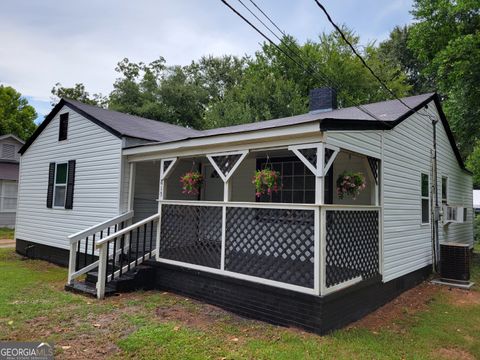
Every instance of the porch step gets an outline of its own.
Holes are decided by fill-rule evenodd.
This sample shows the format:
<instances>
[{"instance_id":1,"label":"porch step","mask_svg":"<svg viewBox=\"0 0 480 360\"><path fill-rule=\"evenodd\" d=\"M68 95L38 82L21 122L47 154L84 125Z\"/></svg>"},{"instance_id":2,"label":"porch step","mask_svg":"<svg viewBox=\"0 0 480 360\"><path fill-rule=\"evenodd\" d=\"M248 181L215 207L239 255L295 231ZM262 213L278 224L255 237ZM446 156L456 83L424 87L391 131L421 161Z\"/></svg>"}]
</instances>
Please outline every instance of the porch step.
<instances>
[{"instance_id":1,"label":"porch step","mask_svg":"<svg viewBox=\"0 0 480 360\"><path fill-rule=\"evenodd\" d=\"M76 293L86 294L95 297L97 296L96 284L89 283L87 282L74 280L72 284L66 284L65 286L65 290ZM116 291L114 287L109 284L109 285L106 286L105 291L105 295L111 295L115 293Z\"/></svg>"},{"instance_id":2,"label":"porch step","mask_svg":"<svg viewBox=\"0 0 480 360\"><path fill-rule=\"evenodd\" d=\"M143 289L147 290L153 288L155 270L150 266L142 264L123 274L118 278L108 283L105 290L105 295L110 295L121 292L128 292ZM74 281L72 285L68 284L65 287L66 290L96 296L96 284L98 277L98 272L96 269L86 274L85 281Z\"/></svg>"}]
</instances>

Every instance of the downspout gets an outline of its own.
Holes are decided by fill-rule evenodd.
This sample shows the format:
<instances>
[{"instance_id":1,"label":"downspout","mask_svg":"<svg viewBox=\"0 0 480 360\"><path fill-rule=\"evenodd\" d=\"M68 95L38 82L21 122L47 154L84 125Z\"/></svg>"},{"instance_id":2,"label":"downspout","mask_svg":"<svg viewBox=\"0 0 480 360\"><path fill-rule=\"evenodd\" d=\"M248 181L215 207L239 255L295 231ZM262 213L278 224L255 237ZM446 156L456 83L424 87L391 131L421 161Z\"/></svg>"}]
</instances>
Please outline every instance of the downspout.
<instances>
[{"instance_id":1,"label":"downspout","mask_svg":"<svg viewBox=\"0 0 480 360\"><path fill-rule=\"evenodd\" d=\"M437 148L436 129L437 119L432 120L433 132L433 174L434 194L434 198L435 204L433 213L434 217L433 230L432 236L433 246L433 271L438 274L440 269L439 268L439 223L440 211L438 197L438 191L437 168Z\"/></svg>"}]
</instances>

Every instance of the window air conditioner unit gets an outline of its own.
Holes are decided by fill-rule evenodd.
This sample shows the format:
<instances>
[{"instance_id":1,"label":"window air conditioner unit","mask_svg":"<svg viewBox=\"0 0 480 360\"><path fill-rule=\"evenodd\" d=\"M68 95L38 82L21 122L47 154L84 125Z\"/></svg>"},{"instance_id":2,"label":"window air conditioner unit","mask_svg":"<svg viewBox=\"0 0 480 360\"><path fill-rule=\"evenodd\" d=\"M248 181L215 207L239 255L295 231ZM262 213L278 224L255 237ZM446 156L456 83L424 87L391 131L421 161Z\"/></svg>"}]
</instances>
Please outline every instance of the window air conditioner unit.
<instances>
[{"instance_id":1,"label":"window air conditioner unit","mask_svg":"<svg viewBox=\"0 0 480 360\"><path fill-rule=\"evenodd\" d=\"M468 244L456 243L445 243L440 245L440 274L443 279L448 279L458 281L469 281L470 277L470 249Z\"/></svg>"},{"instance_id":2,"label":"window air conditioner unit","mask_svg":"<svg viewBox=\"0 0 480 360\"><path fill-rule=\"evenodd\" d=\"M464 207L456 206L445 205L443 209L443 222L444 224L455 223L464 223L466 220L466 214L465 209Z\"/></svg>"}]
</instances>

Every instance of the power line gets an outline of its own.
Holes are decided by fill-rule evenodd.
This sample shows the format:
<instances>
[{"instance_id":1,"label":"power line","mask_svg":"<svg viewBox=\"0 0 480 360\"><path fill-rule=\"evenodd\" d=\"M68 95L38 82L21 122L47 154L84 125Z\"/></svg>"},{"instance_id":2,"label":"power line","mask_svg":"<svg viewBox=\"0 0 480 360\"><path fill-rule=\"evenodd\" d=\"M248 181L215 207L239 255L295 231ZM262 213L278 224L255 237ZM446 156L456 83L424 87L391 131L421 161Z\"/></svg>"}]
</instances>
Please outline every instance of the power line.
<instances>
[{"instance_id":1,"label":"power line","mask_svg":"<svg viewBox=\"0 0 480 360\"><path fill-rule=\"evenodd\" d=\"M221 0L228 8L238 16L264 38L278 50L286 56L298 66L300 66L304 71L308 73L321 83L325 81L325 79L319 79L316 75L311 73L303 64L304 60L301 56L297 54L287 46L286 47L298 57L300 58L302 63L300 63L296 60L289 54L286 52L274 42L250 21L237 10L232 6L225 0ZM358 108L358 109L374 119L383 123L386 125L389 125L383 121L384 120L379 119L373 114L359 105L353 105ZM278 38L278 36L262 21L255 15L253 14L257 20L261 22L264 27L265 27ZM239 0L240 3L249 10L250 13L252 13L246 5ZM281 40L284 45L289 45L284 42Z\"/></svg>"},{"instance_id":2,"label":"power line","mask_svg":"<svg viewBox=\"0 0 480 360\"><path fill-rule=\"evenodd\" d=\"M314 0L318 7L323 11L327 18L330 23L340 35L345 42L350 48L354 54L362 63L365 68L367 68L374 78L380 83L383 88L397 100L406 107L410 110L414 111L414 109L412 108L396 95L385 83L373 70L367 63L363 57L358 53L356 49L353 45L348 39L340 27L335 23L326 9L318 0ZM423 114L416 112L421 115L426 116L433 121L437 121L434 119L428 114Z\"/></svg>"}]
</instances>

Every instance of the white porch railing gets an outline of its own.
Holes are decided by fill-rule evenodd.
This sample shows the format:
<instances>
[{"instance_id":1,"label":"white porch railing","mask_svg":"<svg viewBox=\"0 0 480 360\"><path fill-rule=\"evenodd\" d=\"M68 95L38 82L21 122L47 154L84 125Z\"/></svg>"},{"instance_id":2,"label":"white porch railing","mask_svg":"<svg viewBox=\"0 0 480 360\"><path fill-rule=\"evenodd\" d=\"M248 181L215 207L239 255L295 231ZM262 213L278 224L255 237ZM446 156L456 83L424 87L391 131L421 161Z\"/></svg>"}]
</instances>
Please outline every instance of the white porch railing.
<instances>
[{"instance_id":1,"label":"white porch railing","mask_svg":"<svg viewBox=\"0 0 480 360\"><path fill-rule=\"evenodd\" d=\"M379 275L380 241L380 208L375 206L357 206L261 203L160 200L160 232L157 237L157 261L237 278L314 295L325 295L356 283Z\"/></svg>"},{"instance_id":2,"label":"white porch railing","mask_svg":"<svg viewBox=\"0 0 480 360\"><path fill-rule=\"evenodd\" d=\"M156 251L154 247L159 214L155 214L149 217L115 232L103 238L96 243L96 247L98 250L98 261L97 294L97 298L103 298L105 294L105 290L108 283L118 278L123 274L134 268L155 255Z\"/></svg>"},{"instance_id":3,"label":"white porch railing","mask_svg":"<svg viewBox=\"0 0 480 360\"><path fill-rule=\"evenodd\" d=\"M134 213L132 210L103 222L76 233L68 236L68 242L70 245L68 283L72 284L73 280L97 267L99 263L98 258L98 253L95 248L95 244L106 236L116 232L124 227L133 217Z\"/></svg>"},{"instance_id":4,"label":"white porch railing","mask_svg":"<svg viewBox=\"0 0 480 360\"><path fill-rule=\"evenodd\" d=\"M157 261L314 295L326 295L365 280L380 276L380 207L368 206L259 203L161 200L159 204L159 212L141 221L109 233L95 242L97 258L78 270L69 272L69 282L98 266L97 297L103 298L107 284L155 255ZM100 228L131 219L133 214L128 213L71 236L72 250L70 258L71 266L75 266L81 246L77 242L99 232Z\"/></svg>"}]
</instances>

